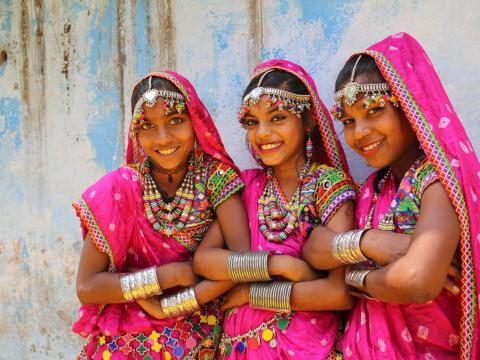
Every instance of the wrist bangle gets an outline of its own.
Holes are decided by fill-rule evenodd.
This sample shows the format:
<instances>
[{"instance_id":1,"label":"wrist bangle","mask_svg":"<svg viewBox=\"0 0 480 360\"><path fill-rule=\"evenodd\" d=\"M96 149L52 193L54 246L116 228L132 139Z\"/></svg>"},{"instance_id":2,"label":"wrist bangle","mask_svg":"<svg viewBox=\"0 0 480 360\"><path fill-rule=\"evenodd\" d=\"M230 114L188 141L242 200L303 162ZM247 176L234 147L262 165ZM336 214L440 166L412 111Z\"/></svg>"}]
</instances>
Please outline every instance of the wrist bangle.
<instances>
[{"instance_id":1,"label":"wrist bangle","mask_svg":"<svg viewBox=\"0 0 480 360\"><path fill-rule=\"evenodd\" d=\"M191 287L186 289L170 295L164 296L161 300L161 304L162 310L167 317L174 317L187 315L192 313L200 309L200 307L196 299L194 287Z\"/></svg>"},{"instance_id":2,"label":"wrist bangle","mask_svg":"<svg viewBox=\"0 0 480 360\"><path fill-rule=\"evenodd\" d=\"M354 269L349 271L345 274L345 283L356 288L362 289L365 288L365 280L366 276L373 270L366 269L366 270L361 269L363 270Z\"/></svg>"},{"instance_id":3,"label":"wrist bangle","mask_svg":"<svg viewBox=\"0 0 480 360\"><path fill-rule=\"evenodd\" d=\"M126 301L129 302L136 299L141 299L149 297L154 295L158 295L162 293L157 277L156 272L156 267L149 268L132 273L120 276L120 284L123 296Z\"/></svg>"},{"instance_id":4,"label":"wrist bangle","mask_svg":"<svg viewBox=\"0 0 480 360\"><path fill-rule=\"evenodd\" d=\"M275 281L271 282L253 283L250 288L249 299L250 305L254 308L263 309L278 312L291 312L290 299L294 283L286 281Z\"/></svg>"},{"instance_id":5,"label":"wrist bangle","mask_svg":"<svg viewBox=\"0 0 480 360\"><path fill-rule=\"evenodd\" d=\"M256 251L254 252L240 252L231 254L228 258L227 268L229 277L231 281L238 282L268 281L271 280L268 270L268 263L269 251Z\"/></svg>"},{"instance_id":6,"label":"wrist bangle","mask_svg":"<svg viewBox=\"0 0 480 360\"><path fill-rule=\"evenodd\" d=\"M356 230L340 233L335 236L332 242L332 255L334 259L343 264L353 264L363 262L368 260L361 251L360 244L361 237L365 233L366 229Z\"/></svg>"}]
</instances>

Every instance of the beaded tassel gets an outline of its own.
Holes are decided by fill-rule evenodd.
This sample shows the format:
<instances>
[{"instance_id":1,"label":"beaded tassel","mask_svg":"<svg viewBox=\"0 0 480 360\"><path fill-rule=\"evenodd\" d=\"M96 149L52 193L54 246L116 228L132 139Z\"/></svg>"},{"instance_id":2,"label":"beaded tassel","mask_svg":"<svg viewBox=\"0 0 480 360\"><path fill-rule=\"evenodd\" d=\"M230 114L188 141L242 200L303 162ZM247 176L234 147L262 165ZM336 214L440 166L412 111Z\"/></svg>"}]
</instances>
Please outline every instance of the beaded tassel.
<instances>
[{"instance_id":1,"label":"beaded tassel","mask_svg":"<svg viewBox=\"0 0 480 360\"><path fill-rule=\"evenodd\" d=\"M307 159L307 163L310 163L311 161L312 156L313 152L313 141L312 141L310 132L308 132L307 135L307 139L306 143L305 152Z\"/></svg>"}]
</instances>

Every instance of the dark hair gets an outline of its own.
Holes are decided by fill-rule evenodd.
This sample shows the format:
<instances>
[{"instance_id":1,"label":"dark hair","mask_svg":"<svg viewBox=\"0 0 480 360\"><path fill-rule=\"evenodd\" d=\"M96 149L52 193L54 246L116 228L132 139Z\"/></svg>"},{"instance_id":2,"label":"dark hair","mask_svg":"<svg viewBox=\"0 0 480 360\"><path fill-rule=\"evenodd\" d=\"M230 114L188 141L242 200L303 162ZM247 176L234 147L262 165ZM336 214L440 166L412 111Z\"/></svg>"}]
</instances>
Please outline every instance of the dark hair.
<instances>
[{"instance_id":1,"label":"dark hair","mask_svg":"<svg viewBox=\"0 0 480 360\"><path fill-rule=\"evenodd\" d=\"M355 77L361 74L365 74L374 82L384 82L385 80L378 68L373 58L367 55L363 54L356 67L355 72ZM354 67L357 60L360 55L355 55L348 60L340 71L337 77L335 84L335 91L337 91L344 87L350 80L351 75Z\"/></svg>"},{"instance_id":2,"label":"dark hair","mask_svg":"<svg viewBox=\"0 0 480 360\"><path fill-rule=\"evenodd\" d=\"M177 87L167 79L153 76L151 83L152 89L171 91L176 92L180 94L181 93ZM148 89L149 85L148 84L149 76L141 81L138 85L136 85L133 91L131 98L131 110L133 114L133 112L135 105L141 97Z\"/></svg>"}]
</instances>

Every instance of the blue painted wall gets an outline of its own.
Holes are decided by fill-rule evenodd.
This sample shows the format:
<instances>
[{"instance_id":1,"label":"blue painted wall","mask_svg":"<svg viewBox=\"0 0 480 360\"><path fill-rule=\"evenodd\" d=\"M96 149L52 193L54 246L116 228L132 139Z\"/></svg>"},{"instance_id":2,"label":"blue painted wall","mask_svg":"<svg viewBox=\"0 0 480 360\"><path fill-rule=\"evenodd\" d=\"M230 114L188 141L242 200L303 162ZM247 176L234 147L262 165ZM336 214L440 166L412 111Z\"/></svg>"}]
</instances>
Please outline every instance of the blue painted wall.
<instances>
[{"instance_id":1,"label":"blue painted wall","mask_svg":"<svg viewBox=\"0 0 480 360\"><path fill-rule=\"evenodd\" d=\"M128 124L130 91L137 80L148 71L169 67L184 74L191 80L213 115L226 145L238 164L243 168L253 165L246 151L242 132L236 122L236 112L239 99L256 63L274 57L285 57L301 64L314 76L320 93L327 104L331 103L333 81L337 72L351 53L360 50L394 32L407 31L414 35L426 48L469 134L477 154L480 150L480 127L475 109L480 71L479 23L480 5L474 0L459 3L432 0L379 2L374 0L318 1L313 0L203 1L190 0L157 2L153 0L44 2L0 0L0 184L3 190L0 194L0 261L2 265L0 289L0 359L72 359L83 342L69 330L79 308L75 293L75 275L82 243L79 225L69 205L88 185L123 162L125 128ZM368 171L363 163L349 152L349 157L355 178L362 179Z\"/></svg>"}]
</instances>

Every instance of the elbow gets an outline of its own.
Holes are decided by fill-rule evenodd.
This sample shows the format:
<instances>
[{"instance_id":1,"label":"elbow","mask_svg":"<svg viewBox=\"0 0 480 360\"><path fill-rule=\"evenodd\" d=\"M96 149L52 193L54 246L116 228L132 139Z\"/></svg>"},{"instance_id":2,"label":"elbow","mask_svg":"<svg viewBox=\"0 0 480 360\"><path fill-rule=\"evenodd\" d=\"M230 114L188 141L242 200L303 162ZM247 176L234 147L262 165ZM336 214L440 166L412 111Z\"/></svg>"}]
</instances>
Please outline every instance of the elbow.
<instances>
[{"instance_id":1,"label":"elbow","mask_svg":"<svg viewBox=\"0 0 480 360\"><path fill-rule=\"evenodd\" d=\"M204 255L202 250L197 250L194 254L193 258L193 262L192 264L194 273L201 276L205 277L205 275L204 270L202 265L203 263L203 259Z\"/></svg>"},{"instance_id":2,"label":"elbow","mask_svg":"<svg viewBox=\"0 0 480 360\"><path fill-rule=\"evenodd\" d=\"M77 282L76 289L77 296L79 300L82 305L96 305L89 301L89 295L90 293L89 288L87 284Z\"/></svg>"},{"instance_id":3,"label":"elbow","mask_svg":"<svg viewBox=\"0 0 480 360\"><path fill-rule=\"evenodd\" d=\"M432 300L438 296L442 290L444 284L437 279L436 279L430 271L424 271L421 269L411 269L404 273L404 279L399 283L403 283L404 303L417 304L423 304Z\"/></svg>"},{"instance_id":4,"label":"elbow","mask_svg":"<svg viewBox=\"0 0 480 360\"><path fill-rule=\"evenodd\" d=\"M304 260L308 262L309 265L316 269L321 270L329 270L331 269L325 262L321 255L322 251L318 249L314 242L307 241L302 250L302 256Z\"/></svg>"}]
</instances>

